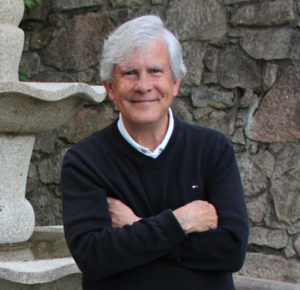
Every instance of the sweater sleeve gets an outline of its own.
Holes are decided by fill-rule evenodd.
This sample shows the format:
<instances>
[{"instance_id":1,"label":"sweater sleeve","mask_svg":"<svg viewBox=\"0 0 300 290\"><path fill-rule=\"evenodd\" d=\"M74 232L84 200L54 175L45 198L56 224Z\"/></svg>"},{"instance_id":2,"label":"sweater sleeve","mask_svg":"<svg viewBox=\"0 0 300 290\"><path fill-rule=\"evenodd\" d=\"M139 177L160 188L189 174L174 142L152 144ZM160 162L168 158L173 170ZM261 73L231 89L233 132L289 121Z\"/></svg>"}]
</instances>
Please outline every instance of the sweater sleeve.
<instances>
[{"instance_id":1,"label":"sweater sleeve","mask_svg":"<svg viewBox=\"0 0 300 290\"><path fill-rule=\"evenodd\" d=\"M166 210L157 215L150 218L140 220L132 225L125 226L121 228L113 228L106 198L107 194L99 182L99 179L87 162L74 152L70 151L66 154L63 164L62 171L63 213L63 217L66 241L74 259L85 277L90 280L95 280L145 264L160 258L180 244L187 237L179 225L171 210Z\"/></svg>"},{"instance_id":2,"label":"sweater sleeve","mask_svg":"<svg viewBox=\"0 0 300 290\"><path fill-rule=\"evenodd\" d=\"M248 217L242 187L240 176L235 157L234 150L230 144L224 136L217 145L217 151L212 154L209 161L210 166L207 168L206 181L206 194L208 202L215 206L218 216L218 228L199 233L191 233L188 238L182 242L175 257L180 264L191 269L208 270L214 270L234 272L239 270L243 264L246 252L248 236Z\"/></svg>"}]
</instances>

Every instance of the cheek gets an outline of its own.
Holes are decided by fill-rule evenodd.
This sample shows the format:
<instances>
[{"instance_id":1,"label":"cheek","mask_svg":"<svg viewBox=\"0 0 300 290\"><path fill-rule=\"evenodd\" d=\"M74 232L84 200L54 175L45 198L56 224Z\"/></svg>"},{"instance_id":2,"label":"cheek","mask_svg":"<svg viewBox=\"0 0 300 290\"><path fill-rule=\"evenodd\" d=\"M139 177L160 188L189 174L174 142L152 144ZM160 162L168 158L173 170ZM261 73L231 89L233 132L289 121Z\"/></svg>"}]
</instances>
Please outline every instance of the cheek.
<instances>
[{"instance_id":1,"label":"cheek","mask_svg":"<svg viewBox=\"0 0 300 290\"><path fill-rule=\"evenodd\" d=\"M174 87L173 85L164 83L165 84L161 84L158 89L159 89L160 93L164 96L168 98L172 98L174 95L174 91L175 93Z\"/></svg>"},{"instance_id":2,"label":"cheek","mask_svg":"<svg viewBox=\"0 0 300 290\"><path fill-rule=\"evenodd\" d=\"M126 81L124 81L120 83L119 82L118 86L117 86L115 91L117 92L120 97L126 97L126 96L129 92L133 90L133 86L132 82Z\"/></svg>"}]
</instances>

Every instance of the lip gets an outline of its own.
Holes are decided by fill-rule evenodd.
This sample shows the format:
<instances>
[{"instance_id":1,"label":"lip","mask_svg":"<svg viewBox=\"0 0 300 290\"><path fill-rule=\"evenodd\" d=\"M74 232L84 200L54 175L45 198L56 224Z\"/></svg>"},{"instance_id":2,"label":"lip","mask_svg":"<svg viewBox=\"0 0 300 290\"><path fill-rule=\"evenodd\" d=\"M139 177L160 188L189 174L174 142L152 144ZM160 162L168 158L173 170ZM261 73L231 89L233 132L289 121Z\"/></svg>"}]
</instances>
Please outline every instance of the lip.
<instances>
[{"instance_id":1,"label":"lip","mask_svg":"<svg viewBox=\"0 0 300 290\"><path fill-rule=\"evenodd\" d=\"M158 99L152 99L148 100L130 100L131 103L149 103L158 101Z\"/></svg>"}]
</instances>

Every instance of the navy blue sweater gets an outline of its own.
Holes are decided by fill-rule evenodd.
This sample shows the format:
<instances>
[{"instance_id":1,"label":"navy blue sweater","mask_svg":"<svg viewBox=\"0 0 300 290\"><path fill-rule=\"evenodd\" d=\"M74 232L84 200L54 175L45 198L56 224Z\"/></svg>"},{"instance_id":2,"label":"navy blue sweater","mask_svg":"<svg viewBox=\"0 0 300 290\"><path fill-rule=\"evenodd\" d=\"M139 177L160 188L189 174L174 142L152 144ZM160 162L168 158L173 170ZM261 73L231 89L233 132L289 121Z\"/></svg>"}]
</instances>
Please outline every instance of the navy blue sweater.
<instances>
[{"instance_id":1,"label":"navy blue sweater","mask_svg":"<svg viewBox=\"0 0 300 290\"><path fill-rule=\"evenodd\" d=\"M168 145L156 160L142 154L132 147L119 133L116 121L106 128L73 146L67 153L64 160L62 173L63 213L66 240L73 256L83 274L83 290L95 289L100 290L110 289L151 290L181 289L226 290L234 289L231 273L239 270L243 263L246 251L248 232L248 220L240 177L232 147L224 135L211 129L188 124L175 117L175 127ZM219 218L218 229L186 235L173 214L172 210L197 199L206 200L215 206ZM108 211L107 196L118 198L130 207L141 220L131 225L113 229L111 218Z\"/></svg>"}]
</instances>

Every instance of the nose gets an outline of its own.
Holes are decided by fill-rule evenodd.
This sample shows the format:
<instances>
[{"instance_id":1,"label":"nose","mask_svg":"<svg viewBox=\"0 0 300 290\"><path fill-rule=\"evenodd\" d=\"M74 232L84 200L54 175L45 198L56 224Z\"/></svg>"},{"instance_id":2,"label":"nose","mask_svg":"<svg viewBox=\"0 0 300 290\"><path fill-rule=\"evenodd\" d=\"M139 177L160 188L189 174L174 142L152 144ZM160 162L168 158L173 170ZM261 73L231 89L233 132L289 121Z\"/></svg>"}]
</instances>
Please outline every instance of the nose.
<instances>
[{"instance_id":1,"label":"nose","mask_svg":"<svg viewBox=\"0 0 300 290\"><path fill-rule=\"evenodd\" d=\"M146 73L144 72L140 74L136 81L135 88L135 90L141 94L147 93L148 92L152 90L152 82L150 76Z\"/></svg>"}]
</instances>

